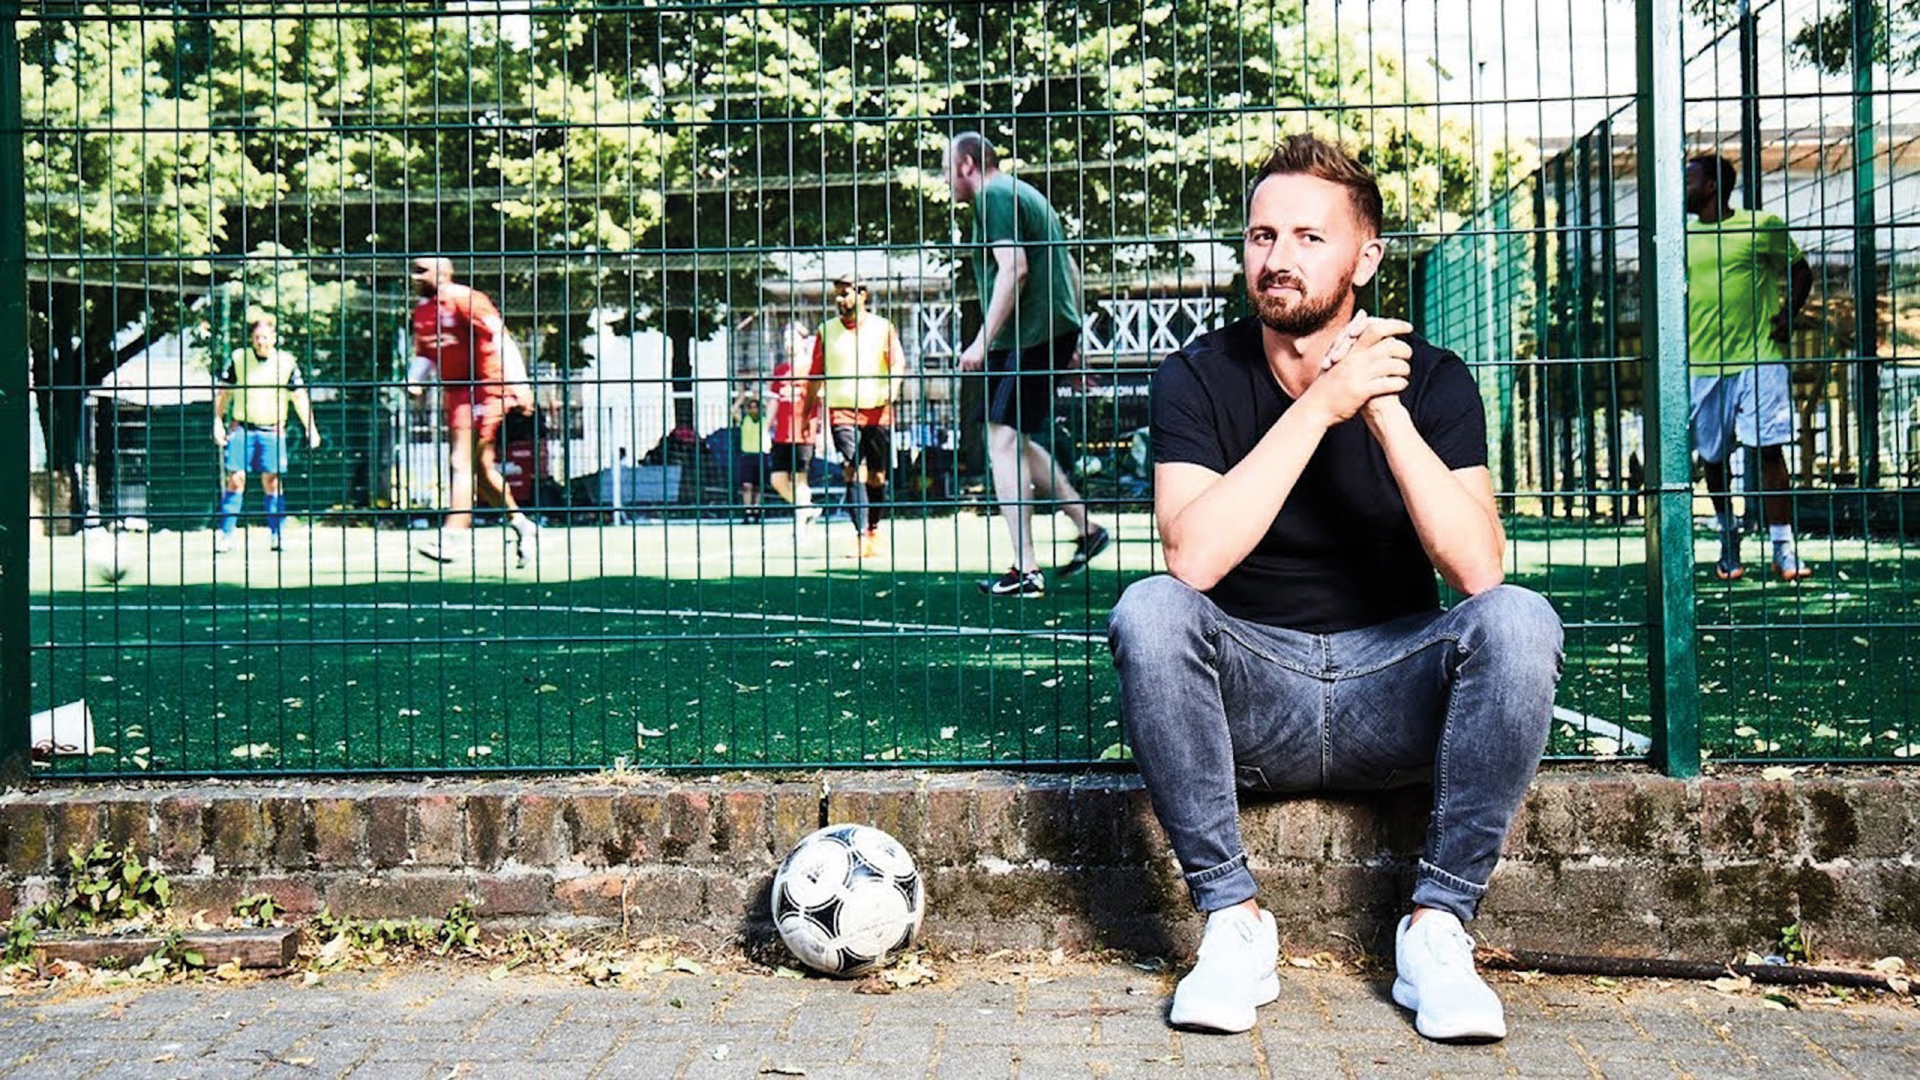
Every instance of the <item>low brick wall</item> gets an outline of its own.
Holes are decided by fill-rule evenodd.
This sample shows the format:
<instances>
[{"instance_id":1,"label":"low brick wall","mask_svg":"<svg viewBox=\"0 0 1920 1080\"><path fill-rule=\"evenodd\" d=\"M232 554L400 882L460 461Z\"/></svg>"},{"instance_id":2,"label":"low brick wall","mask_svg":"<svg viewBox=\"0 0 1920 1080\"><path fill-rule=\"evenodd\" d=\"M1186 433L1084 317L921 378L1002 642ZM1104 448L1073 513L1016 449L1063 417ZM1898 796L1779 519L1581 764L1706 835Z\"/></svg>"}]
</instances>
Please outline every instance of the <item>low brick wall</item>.
<instances>
[{"instance_id":1,"label":"low brick wall","mask_svg":"<svg viewBox=\"0 0 1920 1080\"><path fill-rule=\"evenodd\" d=\"M1190 948L1198 925L1137 777L1129 774L845 773L790 780L723 778L607 783L597 778L478 781L221 783L123 788L84 786L0 794L0 915L48 896L68 849L103 837L155 856L174 882L176 908L223 910L242 895L268 891L294 914L329 907L354 917L437 915L466 896L495 924L602 925L723 942L766 935L765 895L779 857L825 820L873 823L913 849L928 880L930 941L948 949L1117 947L1164 955ZM1781 925L1802 920L1825 956L1920 955L1920 778L1675 781L1647 775L1543 773L1520 814L1476 929L1486 943L1555 951L1720 957L1773 942ZM1337 947L1347 937L1379 950L1403 907L1425 823L1423 792L1368 798L1264 801L1247 805L1242 822L1252 863L1291 950Z\"/></svg>"}]
</instances>

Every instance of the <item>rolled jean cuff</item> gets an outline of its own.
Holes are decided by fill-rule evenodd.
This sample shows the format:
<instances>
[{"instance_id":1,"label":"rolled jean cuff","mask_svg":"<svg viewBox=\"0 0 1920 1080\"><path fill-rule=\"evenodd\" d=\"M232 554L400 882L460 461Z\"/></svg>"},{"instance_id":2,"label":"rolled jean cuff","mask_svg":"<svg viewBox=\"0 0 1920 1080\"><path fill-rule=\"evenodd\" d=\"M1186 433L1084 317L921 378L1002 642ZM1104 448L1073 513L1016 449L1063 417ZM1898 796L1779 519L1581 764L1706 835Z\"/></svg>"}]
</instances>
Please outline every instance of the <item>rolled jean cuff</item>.
<instances>
[{"instance_id":1,"label":"rolled jean cuff","mask_svg":"<svg viewBox=\"0 0 1920 1080\"><path fill-rule=\"evenodd\" d=\"M1487 889L1487 885L1474 883L1446 872L1424 860L1419 861L1412 902L1415 907L1430 907L1450 912L1464 922L1474 918L1477 908Z\"/></svg>"},{"instance_id":2,"label":"rolled jean cuff","mask_svg":"<svg viewBox=\"0 0 1920 1080\"><path fill-rule=\"evenodd\" d=\"M1248 856L1243 852L1225 862L1205 870L1184 874L1194 906L1203 913L1221 910L1252 898L1257 894L1257 886L1247 866Z\"/></svg>"}]
</instances>

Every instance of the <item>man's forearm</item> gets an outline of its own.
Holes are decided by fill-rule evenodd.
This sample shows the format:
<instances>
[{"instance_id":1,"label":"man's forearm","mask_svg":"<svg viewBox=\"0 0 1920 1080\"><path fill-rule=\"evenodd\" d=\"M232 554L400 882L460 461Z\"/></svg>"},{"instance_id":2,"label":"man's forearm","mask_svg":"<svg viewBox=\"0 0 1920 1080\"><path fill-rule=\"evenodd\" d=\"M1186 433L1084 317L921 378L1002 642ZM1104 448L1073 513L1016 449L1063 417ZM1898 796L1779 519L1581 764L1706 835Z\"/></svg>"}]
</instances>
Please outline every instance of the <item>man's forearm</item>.
<instances>
[{"instance_id":1,"label":"man's forearm","mask_svg":"<svg viewBox=\"0 0 1920 1080\"><path fill-rule=\"evenodd\" d=\"M1169 573L1202 592L1208 590L1252 552L1280 512L1327 430L1308 409L1288 409L1244 459L1213 481L1207 489L1161 523L1161 538Z\"/></svg>"},{"instance_id":2,"label":"man's forearm","mask_svg":"<svg viewBox=\"0 0 1920 1080\"><path fill-rule=\"evenodd\" d=\"M1403 407L1367 412L1368 426L1383 449L1423 549L1444 580L1452 587L1470 596L1486 590L1503 581L1504 532L1495 512L1472 493L1428 445Z\"/></svg>"},{"instance_id":3,"label":"man's forearm","mask_svg":"<svg viewBox=\"0 0 1920 1080\"><path fill-rule=\"evenodd\" d=\"M1017 274L1003 270L996 277L994 287L984 310L979 342L983 352L992 347L992 343L1014 314L1020 281Z\"/></svg>"}]
</instances>

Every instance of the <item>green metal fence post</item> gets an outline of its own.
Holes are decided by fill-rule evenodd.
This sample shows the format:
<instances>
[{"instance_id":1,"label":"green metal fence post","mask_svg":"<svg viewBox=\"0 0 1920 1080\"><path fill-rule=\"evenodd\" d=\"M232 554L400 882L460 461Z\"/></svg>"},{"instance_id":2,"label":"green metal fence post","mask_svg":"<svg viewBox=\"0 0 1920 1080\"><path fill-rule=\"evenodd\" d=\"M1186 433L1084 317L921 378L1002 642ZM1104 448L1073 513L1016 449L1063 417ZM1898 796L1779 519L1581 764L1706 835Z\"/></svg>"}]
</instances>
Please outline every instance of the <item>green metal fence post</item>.
<instances>
[{"instance_id":1,"label":"green metal fence post","mask_svg":"<svg viewBox=\"0 0 1920 1080\"><path fill-rule=\"evenodd\" d=\"M1876 145L1873 73L1881 5L1871 0L1856 0L1852 7L1852 43L1853 85L1854 251L1852 281L1855 303L1855 354L1858 358L1858 402L1860 482L1866 489L1879 485L1879 371L1877 353L1878 298L1874 156Z\"/></svg>"},{"instance_id":2,"label":"green metal fence post","mask_svg":"<svg viewBox=\"0 0 1920 1080\"><path fill-rule=\"evenodd\" d=\"M1738 36L1740 91L1740 168L1742 201L1745 209L1755 211L1762 207L1758 92L1757 19L1748 0L1740 0L1738 7Z\"/></svg>"},{"instance_id":3,"label":"green metal fence post","mask_svg":"<svg viewBox=\"0 0 1920 1080\"><path fill-rule=\"evenodd\" d=\"M25 256L24 158L20 63L16 24L22 8L18 0L0 0L0 773L23 772L30 749L30 690L28 595L29 518L28 505L29 423Z\"/></svg>"},{"instance_id":4,"label":"green metal fence post","mask_svg":"<svg viewBox=\"0 0 1920 1080\"><path fill-rule=\"evenodd\" d=\"M1646 518L1649 649L1653 763L1670 776L1696 776L1700 767L1692 543L1686 295L1672 284L1685 281L1684 136L1682 110L1674 106L1683 99L1683 60L1679 38L1682 0L1636 0L1637 45L1637 137L1640 265L1639 289L1642 348L1649 387L1646 400L1649 447L1646 472L1650 505Z\"/></svg>"}]
</instances>

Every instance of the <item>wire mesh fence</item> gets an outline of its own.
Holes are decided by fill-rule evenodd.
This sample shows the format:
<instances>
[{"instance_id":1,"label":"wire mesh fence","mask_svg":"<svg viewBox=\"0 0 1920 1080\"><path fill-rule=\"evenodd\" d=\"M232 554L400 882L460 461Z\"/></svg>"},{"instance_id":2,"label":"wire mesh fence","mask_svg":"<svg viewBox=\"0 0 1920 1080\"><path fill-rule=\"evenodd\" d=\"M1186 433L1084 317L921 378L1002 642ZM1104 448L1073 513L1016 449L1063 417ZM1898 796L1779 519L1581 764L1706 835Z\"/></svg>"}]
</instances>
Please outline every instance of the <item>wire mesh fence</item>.
<instances>
[{"instance_id":1,"label":"wire mesh fence","mask_svg":"<svg viewBox=\"0 0 1920 1080\"><path fill-rule=\"evenodd\" d=\"M1920 751L1911 679L1920 434L1911 351L1912 110L1920 94L1920 15L1865 3L1610 2L1552 11L1521 3L609 3L30 4L7 22L19 46L20 167L27 330L4 364L31 502L3 649L29 686L9 729L56 773L87 774L1089 762L1125 758L1104 619L1126 583L1157 570L1147 386L1164 355L1247 312L1239 245L1247 178L1281 135L1306 130L1343 141L1378 175L1386 202L1389 260L1361 300L1466 358L1479 378L1509 543L1508 574L1552 599L1570 628L1553 755L1644 758L1664 741L1718 760L1903 760ZM1751 573L1718 580L1714 510L1698 485L1696 534L1657 544L1658 454L1688 440L1685 419L1649 419L1655 372L1685 378L1687 333L1645 331L1646 299L1680 286L1642 273L1642 170L1657 137L1639 119L1657 91L1635 18L1677 24L1683 153L1723 155L1740 176L1737 207L1777 214L1814 278L1787 347L1794 425L1783 486L1739 453L1728 464ZM1081 294L1077 365L1060 373L1034 437L1065 481L1027 490L1046 593L1035 600L982 593L1021 553L1001 515L983 429L987 378L961 364L983 322L972 206L954 193L949 144L973 130L1056 211ZM843 278L898 332L881 395L849 444L806 416L813 364L834 338ZM485 506L463 532L475 434L494 425L500 479L525 517ZM1805 581L1768 574L1765 495L1788 492ZM1082 528L1049 497L1076 494L1115 542L1082 569L1071 565ZM487 372L417 364L444 337L501 364ZM1661 605L1685 595L1692 624Z\"/></svg>"}]
</instances>

